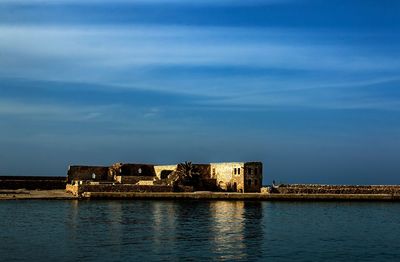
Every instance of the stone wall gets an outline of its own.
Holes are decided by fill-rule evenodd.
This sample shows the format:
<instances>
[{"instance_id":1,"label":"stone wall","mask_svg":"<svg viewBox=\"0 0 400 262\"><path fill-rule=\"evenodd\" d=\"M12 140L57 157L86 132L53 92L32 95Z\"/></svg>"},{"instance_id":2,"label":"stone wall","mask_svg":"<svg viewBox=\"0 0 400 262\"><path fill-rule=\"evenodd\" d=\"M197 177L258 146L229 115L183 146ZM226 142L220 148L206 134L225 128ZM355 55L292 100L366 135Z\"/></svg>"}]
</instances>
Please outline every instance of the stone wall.
<instances>
[{"instance_id":1,"label":"stone wall","mask_svg":"<svg viewBox=\"0 0 400 262\"><path fill-rule=\"evenodd\" d=\"M244 175L245 173L244 180L244 184L245 184L244 188L244 192L260 192L262 185L263 174L263 170L262 163L260 162L248 162L244 164Z\"/></svg>"},{"instance_id":2,"label":"stone wall","mask_svg":"<svg viewBox=\"0 0 400 262\"><path fill-rule=\"evenodd\" d=\"M123 164L119 167L119 171L120 171L118 175L127 176L148 176L152 177L156 176L155 170L154 169L154 165L146 164Z\"/></svg>"},{"instance_id":3,"label":"stone wall","mask_svg":"<svg viewBox=\"0 0 400 262\"><path fill-rule=\"evenodd\" d=\"M211 178L216 179L217 186L223 191L244 192L244 183L243 179L244 175L244 162L232 162L228 163L210 163L211 169ZM234 171L236 168L236 174Z\"/></svg>"},{"instance_id":4,"label":"stone wall","mask_svg":"<svg viewBox=\"0 0 400 262\"><path fill-rule=\"evenodd\" d=\"M18 177L20 176L0 176L0 189L16 189L39 190L45 190L60 189L64 189L66 185L66 181L65 177L56 177L24 176Z\"/></svg>"},{"instance_id":5,"label":"stone wall","mask_svg":"<svg viewBox=\"0 0 400 262\"><path fill-rule=\"evenodd\" d=\"M75 184L76 185L68 184L67 184L65 188L66 192L69 193L74 194L72 195L77 196L79 192L79 186Z\"/></svg>"},{"instance_id":6,"label":"stone wall","mask_svg":"<svg viewBox=\"0 0 400 262\"><path fill-rule=\"evenodd\" d=\"M109 167L97 166L69 166L67 176L67 182L70 183L74 180L82 180L101 181L106 181L110 180L109 173ZM93 174L95 174L95 176L93 179Z\"/></svg>"},{"instance_id":7,"label":"stone wall","mask_svg":"<svg viewBox=\"0 0 400 262\"><path fill-rule=\"evenodd\" d=\"M146 176L120 176L118 175L114 178L116 178L116 182L126 184L135 184L142 180L147 180L154 181L152 180L156 177Z\"/></svg>"},{"instance_id":8,"label":"stone wall","mask_svg":"<svg viewBox=\"0 0 400 262\"><path fill-rule=\"evenodd\" d=\"M84 192L172 192L173 190L172 186L152 185L140 185L118 184L83 184L81 185L67 185L66 191L74 194L75 195L80 195Z\"/></svg>"},{"instance_id":9,"label":"stone wall","mask_svg":"<svg viewBox=\"0 0 400 262\"><path fill-rule=\"evenodd\" d=\"M211 165L209 164L193 164L193 168L195 173L196 171L199 175L201 180L206 180L211 179Z\"/></svg>"},{"instance_id":10,"label":"stone wall","mask_svg":"<svg viewBox=\"0 0 400 262\"><path fill-rule=\"evenodd\" d=\"M289 194L400 194L400 185L329 185L307 184L292 184L288 185L279 185L279 187L272 190L272 193Z\"/></svg>"},{"instance_id":11,"label":"stone wall","mask_svg":"<svg viewBox=\"0 0 400 262\"><path fill-rule=\"evenodd\" d=\"M220 191L220 189L218 188L216 179L204 179L203 178L202 183L200 188L196 188L196 190L203 191Z\"/></svg>"},{"instance_id":12,"label":"stone wall","mask_svg":"<svg viewBox=\"0 0 400 262\"><path fill-rule=\"evenodd\" d=\"M263 174L263 168L261 162L230 162L228 163L211 163L211 177L217 180L217 185L221 190L226 191L241 192L245 193L250 192L260 192L262 184Z\"/></svg>"},{"instance_id":13,"label":"stone wall","mask_svg":"<svg viewBox=\"0 0 400 262\"><path fill-rule=\"evenodd\" d=\"M145 186L150 185L154 185L154 181L152 180L141 180L137 182L137 185L147 185Z\"/></svg>"},{"instance_id":14,"label":"stone wall","mask_svg":"<svg viewBox=\"0 0 400 262\"><path fill-rule=\"evenodd\" d=\"M177 169L177 165L158 165L154 166L154 167L156 175L159 179L165 179L165 177L162 178L161 175L162 171L166 170L169 171L175 171Z\"/></svg>"}]
</instances>

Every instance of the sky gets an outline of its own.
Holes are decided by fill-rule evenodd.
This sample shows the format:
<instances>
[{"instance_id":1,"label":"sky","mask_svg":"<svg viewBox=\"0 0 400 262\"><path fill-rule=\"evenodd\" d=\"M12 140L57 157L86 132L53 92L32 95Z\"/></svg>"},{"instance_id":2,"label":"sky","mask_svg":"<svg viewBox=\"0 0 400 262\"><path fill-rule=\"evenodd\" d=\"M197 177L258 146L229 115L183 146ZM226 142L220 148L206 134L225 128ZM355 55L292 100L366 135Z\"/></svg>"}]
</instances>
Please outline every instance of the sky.
<instances>
[{"instance_id":1,"label":"sky","mask_svg":"<svg viewBox=\"0 0 400 262\"><path fill-rule=\"evenodd\" d=\"M400 1L344 0L133 0L0 0L0 175L30 175L65 176L69 164L109 165L115 162L168 164L189 161L200 163L234 161L262 161L264 165L264 184L270 184L272 180L282 183L368 184L400 184Z\"/></svg>"}]
</instances>

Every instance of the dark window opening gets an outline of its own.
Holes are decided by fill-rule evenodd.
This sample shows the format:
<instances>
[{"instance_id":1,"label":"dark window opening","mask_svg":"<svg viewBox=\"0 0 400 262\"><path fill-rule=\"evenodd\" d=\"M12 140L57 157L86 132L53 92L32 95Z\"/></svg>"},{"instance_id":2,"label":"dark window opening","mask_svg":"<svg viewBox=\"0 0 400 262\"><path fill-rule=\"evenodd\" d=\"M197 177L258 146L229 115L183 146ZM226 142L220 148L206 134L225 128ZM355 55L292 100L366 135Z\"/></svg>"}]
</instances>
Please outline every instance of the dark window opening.
<instances>
[{"instance_id":1,"label":"dark window opening","mask_svg":"<svg viewBox=\"0 0 400 262\"><path fill-rule=\"evenodd\" d=\"M240 172L241 168L238 168L238 174L240 174Z\"/></svg>"},{"instance_id":2,"label":"dark window opening","mask_svg":"<svg viewBox=\"0 0 400 262\"><path fill-rule=\"evenodd\" d=\"M174 171L170 170L162 170L160 176L161 179L165 179L169 177L168 176Z\"/></svg>"}]
</instances>

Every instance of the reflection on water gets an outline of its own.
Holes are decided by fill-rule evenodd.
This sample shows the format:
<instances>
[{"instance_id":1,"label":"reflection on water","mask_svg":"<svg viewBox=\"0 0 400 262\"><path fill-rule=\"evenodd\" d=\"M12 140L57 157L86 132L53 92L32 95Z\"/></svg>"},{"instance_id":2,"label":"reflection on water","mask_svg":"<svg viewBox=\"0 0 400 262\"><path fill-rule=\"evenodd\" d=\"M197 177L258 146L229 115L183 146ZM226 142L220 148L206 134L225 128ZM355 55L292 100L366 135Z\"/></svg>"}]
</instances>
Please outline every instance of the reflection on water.
<instances>
[{"instance_id":1,"label":"reflection on water","mask_svg":"<svg viewBox=\"0 0 400 262\"><path fill-rule=\"evenodd\" d=\"M389 203L281 203L233 201L9 201L0 203L0 247L1 261L19 260L42 261L52 260L61 261L154 261L167 260L194 261L224 260L261 261L268 259L274 261L350 261L398 261L400 257L400 239L397 233L400 227L400 204Z\"/></svg>"},{"instance_id":2,"label":"reflection on water","mask_svg":"<svg viewBox=\"0 0 400 262\"><path fill-rule=\"evenodd\" d=\"M72 201L68 221L68 232L71 240L85 243L77 254L79 258L86 258L90 248L113 246L113 252L118 257L129 253L129 249L142 251L137 256L145 259L154 254L179 259L208 259L212 253L214 258L221 260L245 260L263 256L259 246L263 240L262 219L262 204L258 202L224 201L212 201L208 202L190 201L177 202L165 201L98 201L95 205L91 202ZM146 251L150 254L143 255Z\"/></svg>"},{"instance_id":3,"label":"reflection on water","mask_svg":"<svg viewBox=\"0 0 400 262\"><path fill-rule=\"evenodd\" d=\"M217 256L217 258L229 260L236 259L241 259L246 260L252 258L256 255L260 255L256 245L254 244L262 242L262 236L263 232L261 228L262 211L260 202L212 202L210 205L210 214L213 216L211 221L213 236L213 251Z\"/></svg>"},{"instance_id":4,"label":"reflection on water","mask_svg":"<svg viewBox=\"0 0 400 262\"><path fill-rule=\"evenodd\" d=\"M214 239L213 237L214 242L213 251L217 254L218 258L225 259L233 259L235 258L242 259L246 257L244 241L244 202L215 202L210 205L211 213L213 218L211 222L213 226L212 228ZM231 247L234 252L227 252Z\"/></svg>"}]
</instances>

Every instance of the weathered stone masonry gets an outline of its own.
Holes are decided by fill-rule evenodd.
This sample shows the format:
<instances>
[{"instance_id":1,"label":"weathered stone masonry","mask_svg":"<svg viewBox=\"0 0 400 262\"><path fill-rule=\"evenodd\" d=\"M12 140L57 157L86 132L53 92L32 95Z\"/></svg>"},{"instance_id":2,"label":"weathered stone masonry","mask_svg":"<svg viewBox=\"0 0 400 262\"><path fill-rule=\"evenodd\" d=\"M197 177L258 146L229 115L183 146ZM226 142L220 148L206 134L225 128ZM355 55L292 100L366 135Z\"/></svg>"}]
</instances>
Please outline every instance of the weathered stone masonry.
<instances>
[{"instance_id":1,"label":"weathered stone masonry","mask_svg":"<svg viewBox=\"0 0 400 262\"><path fill-rule=\"evenodd\" d=\"M217 179L218 186L222 189L227 191L242 192L260 192L262 184L263 172L261 162L232 162L228 163L211 163L211 178Z\"/></svg>"},{"instance_id":2,"label":"weathered stone masonry","mask_svg":"<svg viewBox=\"0 0 400 262\"><path fill-rule=\"evenodd\" d=\"M353 194L400 194L400 185L332 185L310 184L291 184L287 185L280 185L272 189L272 193L281 194L338 194L342 195Z\"/></svg>"},{"instance_id":3,"label":"weathered stone masonry","mask_svg":"<svg viewBox=\"0 0 400 262\"><path fill-rule=\"evenodd\" d=\"M261 162L230 162L226 163L192 164L189 161L184 163L176 165L123 164L124 163L117 163L109 167L97 166L70 166L68 170L67 184L67 190L76 194L80 194L83 192L169 192L173 190L182 191L195 190L241 192L260 192L262 184L263 170Z\"/></svg>"},{"instance_id":4,"label":"weathered stone masonry","mask_svg":"<svg viewBox=\"0 0 400 262\"><path fill-rule=\"evenodd\" d=\"M263 176L263 167L261 162L228 162L224 163L194 164L194 166L196 171L200 173L201 180L205 189L211 190L212 187L219 189L220 191L241 192L260 192ZM156 173L158 178L162 179L163 172L167 173L166 171L172 172L177 169L177 165L167 165L165 166L155 166Z\"/></svg>"}]
</instances>

